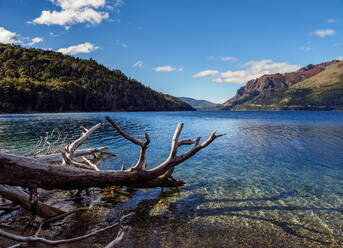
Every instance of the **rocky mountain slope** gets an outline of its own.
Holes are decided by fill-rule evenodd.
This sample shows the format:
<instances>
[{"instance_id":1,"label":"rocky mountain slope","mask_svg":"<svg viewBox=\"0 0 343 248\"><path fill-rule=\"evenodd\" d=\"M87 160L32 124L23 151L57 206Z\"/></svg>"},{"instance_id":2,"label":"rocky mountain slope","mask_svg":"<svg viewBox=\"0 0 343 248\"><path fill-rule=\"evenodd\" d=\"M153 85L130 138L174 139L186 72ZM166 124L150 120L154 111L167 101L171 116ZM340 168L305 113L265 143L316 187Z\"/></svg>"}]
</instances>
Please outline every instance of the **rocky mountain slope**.
<instances>
[{"instance_id":1,"label":"rocky mountain slope","mask_svg":"<svg viewBox=\"0 0 343 248\"><path fill-rule=\"evenodd\" d=\"M87 111L161 111L184 110L194 110L191 106L175 97L157 92L128 77L118 70L111 70L91 59L87 60L81 59L55 52L37 49L32 48L28 49L17 46L0 44L0 113L21 112L42 112Z\"/></svg>"},{"instance_id":2,"label":"rocky mountain slope","mask_svg":"<svg viewBox=\"0 0 343 248\"><path fill-rule=\"evenodd\" d=\"M224 109L229 110L318 110L343 109L343 61L334 60L332 61L323 63L316 65L311 64L300 69L295 72L279 74L265 75L259 78L250 81L244 86L239 89L234 97L224 103Z\"/></svg>"}]
</instances>

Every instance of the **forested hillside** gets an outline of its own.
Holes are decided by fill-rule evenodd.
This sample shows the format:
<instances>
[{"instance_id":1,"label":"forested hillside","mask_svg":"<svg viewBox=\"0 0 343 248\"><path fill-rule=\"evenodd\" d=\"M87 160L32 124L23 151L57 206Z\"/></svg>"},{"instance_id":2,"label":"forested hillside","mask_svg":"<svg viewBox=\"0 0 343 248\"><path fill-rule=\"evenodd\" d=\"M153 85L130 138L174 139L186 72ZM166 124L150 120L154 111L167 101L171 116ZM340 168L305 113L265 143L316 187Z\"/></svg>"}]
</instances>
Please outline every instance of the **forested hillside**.
<instances>
[{"instance_id":1,"label":"forested hillside","mask_svg":"<svg viewBox=\"0 0 343 248\"><path fill-rule=\"evenodd\" d=\"M15 112L52 112L75 111L144 111L175 110L192 110L191 106L174 97L157 92L128 77L118 70L111 70L99 64L93 59L85 60L65 55L56 52L32 48L28 49L17 46L0 44L0 112L6 113Z\"/></svg>"}]
</instances>

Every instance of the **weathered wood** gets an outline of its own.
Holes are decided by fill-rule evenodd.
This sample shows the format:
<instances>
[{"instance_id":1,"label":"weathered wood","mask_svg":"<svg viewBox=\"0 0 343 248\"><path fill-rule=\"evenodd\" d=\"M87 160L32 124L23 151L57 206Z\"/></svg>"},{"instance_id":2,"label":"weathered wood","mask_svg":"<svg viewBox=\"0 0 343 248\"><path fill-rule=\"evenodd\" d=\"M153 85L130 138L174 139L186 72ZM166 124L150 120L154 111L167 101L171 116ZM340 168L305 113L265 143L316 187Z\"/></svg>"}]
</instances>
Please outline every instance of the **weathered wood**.
<instances>
[{"instance_id":1,"label":"weathered wood","mask_svg":"<svg viewBox=\"0 0 343 248\"><path fill-rule=\"evenodd\" d=\"M69 166L57 166L46 163L30 158L11 155L0 153L0 184L5 184L25 187L29 185L35 185L39 188L48 189L62 189L66 190L79 189L84 189L92 187L125 186L140 188L169 187L175 187L183 185L183 181L173 180L170 178L176 166L188 159L202 149L206 147L210 144L217 138L223 135L216 135L214 130L209 138L200 144L200 136L193 142L194 146L188 151L178 156L178 147L187 142L178 141L184 124L180 122L175 131L172 141L171 151L167 159L162 163L154 168L148 170L142 167L145 161L145 152L150 142L149 136L145 134L146 141L139 141L133 138L120 129L116 123L108 116L106 118L117 131L123 136L135 144L139 144L142 148L140 158L136 166L128 170L108 171L92 171L82 170ZM90 134L104 125L98 124L90 129L76 141L65 149L70 151L64 154L71 162L75 151Z\"/></svg>"},{"instance_id":2,"label":"weathered wood","mask_svg":"<svg viewBox=\"0 0 343 248\"><path fill-rule=\"evenodd\" d=\"M21 242L30 243L39 243L49 245L56 245L68 243L71 243L79 241L84 240L92 236L97 235L97 234L113 228L119 225L118 221L117 223L111 225L104 228L99 229L90 233L84 235L69 239L59 240L51 240L40 237L32 236L27 236L29 237L22 236L7 232L1 229L0 230L0 236L13 240ZM122 222L124 221L132 215L133 215L133 213L129 213L129 214L123 216L120 221ZM125 235L120 232L121 236L120 234L120 240L122 240L122 236L121 235Z\"/></svg>"},{"instance_id":3,"label":"weathered wood","mask_svg":"<svg viewBox=\"0 0 343 248\"><path fill-rule=\"evenodd\" d=\"M89 129L83 128L84 132L81 137L74 141L72 144L65 147L61 154L40 155L32 158L12 155L0 153L0 195L9 200L41 216L50 218L46 221L62 218L74 212L66 213L37 201L37 188L41 188L49 190L54 189L70 190L77 189L79 193L82 189L87 189L91 187L97 187L104 188L110 186L127 186L135 188L176 187L183 185L183 181L175 180L172 176L175 167L191 157L210 144L217 138L223 135L216 135L214 130L207 140L200 144L200 136L194 140L179 140L180 135L183 128L183 123L179 123L172 138L172 143L170 153L167 159L162 163L154 168L148 170L145 165L146 153L150 140L148 134L144 134L145 141L141 138L137 140L125 133L110 117L106 116L106 118L116 131L126 139L141 147L140 156L135 166L126 171L123 163L121 170L115 171L99 171L97 165L84 156L88 154L93 154L96 159L95 153L98 152L113 154L107 152L107 148L97 148L98 150L77 150L86 140L89 136L105 124L98 124ZM89 234L70 239L54 241L38 237L45 222L41 222L37 231L34 236L26 237L10 233L0 229L0 236L21 242L19 245L26 243L40 243L50 245L54 245L79 241L119 225L120 229L116 238L105 247L109 248L113 247L121 241L131 228L121 226L121 221L129 216L128 214L121 219L118 210L118 223L93 232ZM183 145L194 145L189 151L177 156L178 148ZM28 194L13 186L29 187L31 194L30 198ZM64 161L59 165L51 164L59 161Z\"/></svg>"},{"instance_id":4,"label":"weathered wood","mask_svg":"<svg viewBox=\"0 0 343 248\"><path fill-rule=\"evenodd\" d=\"M143 139L138 140L132 137L123 131L109 116L105 116L106 120L113 126L116 131L126 139L137 145L138 145L141 147L139 160L138 160L136 164L132 169L141 169L145 163L146 155L146 151L150 143L150 139L147 133L144 133L145 142Z\"/></svg>"},{"instance_id":5,"label":"weathered wood","mask_svg":"<svg viewBox=\"0 0 343 248\"><path fill-rule=\"evenodd\" d=\"M30 196L26 193L20 189L15 187L0 185L0 195L16 204L17 204L28 210L31 210ZM65 212L61 210L38 201L36 209L36 214L42 217L53 217L64 213Z\"/></svg>"},{"instance_id":6,"label":"weathered wood","mask_svg":"<svg viewBox=\"0 0 343 248\"><path fill-rule=\"evenodd\" d=\"M30 184L35 184L37 187L49 190L56 189L70 190L75 189L84 189L92 187L97 187L104 188L108 186L125 186L141 188L146 188L161 187L162 184L165 187L173 187L173 183L164 182L161 180L153 180L158 178L149 172L151 171L140 169L142 170L127 171L99 171L81 170L73 167L63 166L57 166L37 161L31 158L23 157L0 153L0 184L5 184L15 186L20 186L25 187ZM168 168L160 170L165 172ZM183 184L183 182L178 184L179 186Z\"/></svg>"},{"instance_id":7,"label":"weathered wood","mask_svg":"<svg viewBox=\"0 0 343 248\"><path fill-rule=\"evenodd\" d=\"M103 127L104 125L103 123L99 123L88 130L88 129L85 130L87 131L83 133L81 137L80 137L71 144L66 146L62 152L63 162L63 164L74 166L72 165L77 164L80 168L81 166L81 165L73 160L74 158L74 154L77 148L78 149L89 137L89 136L99 129Z\"/></svg>"},{"instance_id":8,"label":"weathered wood","mask_svg":"<svg viewBox=\"0 0 343 248\"><path fill-rule=\"evenodd\" d=\"M95 153L100 153L107 154L112 156L116 156L116 155L110 152L108 152L108 147L100 147L96 148L92 148L76 150L74 153L74 156L75 158L84 156L88 155L92 155ZM43 162L52 163L60 163L63 159L61 152L52 154L44 155L38 155L34 157L35 159Z\"/></svg>"}]
</instances>

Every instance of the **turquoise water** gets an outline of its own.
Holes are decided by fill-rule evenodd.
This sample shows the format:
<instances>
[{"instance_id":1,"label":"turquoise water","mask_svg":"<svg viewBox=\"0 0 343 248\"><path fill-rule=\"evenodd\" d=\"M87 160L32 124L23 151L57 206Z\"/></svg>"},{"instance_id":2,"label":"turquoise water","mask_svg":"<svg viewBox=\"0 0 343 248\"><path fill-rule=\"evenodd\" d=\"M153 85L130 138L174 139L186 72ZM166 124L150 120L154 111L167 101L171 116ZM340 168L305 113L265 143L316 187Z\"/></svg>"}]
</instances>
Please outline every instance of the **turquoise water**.
<instances>
[{"instance_id":1,"label":"turquoise water","mask_svg":"<svg viewBox=\"0 0 343 248\"><path fill-rule=\"evenodd\" d=\"M117 205L125 212L132 210L137 213L128 223L134 228L122 247L323 247L343 247L343 112L199 112L192 112L93 113L0 115L0 151L27 155L38 139L54 128L58 128L71 141L81 133L79 126L89 127L105 120L104 116L109 115L130 135L137 137L146 132L150 135L151 141L147 155L147 166L150 168L160 163L168 156L173 133L178 122L185 123L181 138L207 137L213 130L227 135L216 140L208 147L186 162L178 166L174 173L175 178L184 180L186 184L179 193L174 189L166 189L162 194L160 189L143 190L123 189L106 194L98 193L73 204L84 205L105 206L91 225L81 220L76 227L86 230L102 223L114 221L115 209ZM84 147L106 146L119 156L106 159L99 168L105 169L119 169L123 162L128 166L136 163L140 150L117 134L109 124L92 136ZM109 242L114 234L110 232L86 243L91 247ZM75 223L69 225L70 230L75 230Z\"/></svg>"}]
</instances>

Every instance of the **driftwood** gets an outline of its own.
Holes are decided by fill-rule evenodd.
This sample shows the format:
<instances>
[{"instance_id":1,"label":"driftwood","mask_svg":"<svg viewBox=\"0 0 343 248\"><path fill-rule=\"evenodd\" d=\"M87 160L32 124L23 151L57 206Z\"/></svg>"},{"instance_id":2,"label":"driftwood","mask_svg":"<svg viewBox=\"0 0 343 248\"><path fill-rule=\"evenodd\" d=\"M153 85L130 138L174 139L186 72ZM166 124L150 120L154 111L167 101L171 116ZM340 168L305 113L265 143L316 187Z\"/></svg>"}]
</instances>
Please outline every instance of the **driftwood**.
<instances>
[{"instance_id":1,"label":"driftwood","mask_svg":"<svg viewBox=\"0 0 343 248\"><path fill-rule=\"evenodd\" d=\"M0 229L0 236L16 241L27 243L40 243L48 245L56 245L68 243L71 243L79 241L84 240L90 237L118 226L119 224L120 226L120 230L118 233L117 238L112 241L109 245L113 243L117 244L118 243L123 239L125 232L129 231L129 228L121 226L121 222L122 222L129 218L134 213L130 213L120 218L116 223L106 227L97 230L84 235L69 239L57 240L51 240L40 237L38 237L39 232L37 231L35 235L33 236L29 236L27 237L10 233ZM112 247L114 246L110 246L108 247Z\"/></svg>"},{"instance_id":2,"label":"driftwood","mask_svg":"<svg viewBox=\"0 0 343 248\"><path fill-rule=\"evenodd\" d=\"M22 190L16 187L1 185L0 186L0 195L16 204L17 204L28 210L31 210L30 198L28 194ZM36 213L40 216L43 217L51 217L62 214L65 212L61 210L38 201L37 205L37 209Z\"/></svg>"},{"instance_id":3,"label":"driftwood","mask_svg":"<svg viewBox=\"0 0 343 248\"><path fill-rule=\"evenodd\" d=\"M71 145L64 150L65 164L71 166L59 166L48 164L32 158L17 156L0 153L0 184L27 187L32 185L39 188L48 189L61 189L65 190L80 189L84 189L92 187L125 186L139 188L170 187L181 186L185 182L171 179L174 167L182 163L213 142L214 140L223 135L216 135L214 130L208 139L200 144L200 136L194 140L178 140L184 125L180 122L175 131L172 141L170 153L168 157L165 161L153 168L148 170L142 167L145 161L145 152L150 141L148 134L145 135L146 141L138 141L125 133L108 117L106 117L114 127L122 136L141 147L140 157L136 165L127 170L115 171L101 171L83 170L76 168L79 164L73 160L75 149L81 145L80 141L84 142L89 137L89 133L92 133L104 124L99 124L90 129ZM193 145L193 147L181 155L177 155L178 148L183 145ZM87 168L92 169L89 165Z\"/></svg>"},{"instance_id":4,"label":"driftwood","mask_svg":"<svg viewBox=\"0 0 343 248\"><path fill-rule=\"evenodd\" d=\"M108 147L97 147L99 148L95 148L81 149L74 152L74 157L76 158L85 156L89 155L93 155L98 153L103 154L107 154L112 156L116 156L116 155L108 151ZM54 153L46 155L38 155L34 157L35 160L48 163L60 163L63 161L63 157L61 152L57 153Z\"/></svg>"},{"instance_id":5,"label":"driftwood","mask_svg":"<svg viewBox=\"0 0 343 248\"><path fill-rule=\"evenodd\" d=\"M210 144L217 138L224 135L216 135L214 130L207 139L201 143L201 136L195 139L179 140L183 127L183 123L179 123L173 136L169 155L165 161L151 169L147 169L145 165L146 151L150 143L149 135L145 133L144 138L135 139L122 130L110 117L106 116L106 119L121 136L140 147L140 155L136 164L125 171L124 164L121 170L113 171L101 171L97 168L100 161L97 153L115 156L104 147L82 150L78 150L91 134L103 127L105 124L100 123L89 129L82 127L83 133L78 139L61 149L61 153L54 152L53 146L57 141L47 142L53 136L48 134L37 143L36 147L42 147L35 151L31 151L31 157L18 156L0 153L0 195L16 204L30 210L35 214L53 220L63 218L70 214L38 201L37 188L49 190L72 190L76 189L80 192L91 187L105 188L111 186L126 186L135 188L176 187L183 185L183 181L174 179L172 175L175 167L191 157ZM121 226L120 216L118 216L118 223L82 236L67 240L51 241L38 236L45 221L41 222L35 236L27 237L9 233L0 229L0 236L24 243L40 243L51 245L73 242L84 239L119 225L120 229L115 239L105 247L113 247L120 242L129 231L130 227ZM189 150L178 156L178 147L186 145L192 146ZM29 188L29 195L17 187ZM86 156L93 155L93 160ZM58 140L61 135L58 131ZM123 217L128 218L129 214Z\"/></svg>"}]
</instances>

